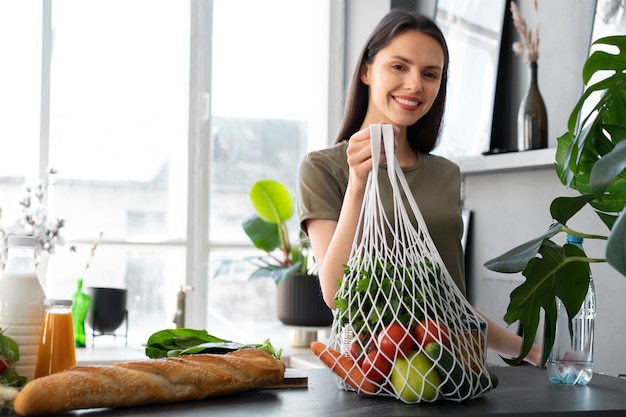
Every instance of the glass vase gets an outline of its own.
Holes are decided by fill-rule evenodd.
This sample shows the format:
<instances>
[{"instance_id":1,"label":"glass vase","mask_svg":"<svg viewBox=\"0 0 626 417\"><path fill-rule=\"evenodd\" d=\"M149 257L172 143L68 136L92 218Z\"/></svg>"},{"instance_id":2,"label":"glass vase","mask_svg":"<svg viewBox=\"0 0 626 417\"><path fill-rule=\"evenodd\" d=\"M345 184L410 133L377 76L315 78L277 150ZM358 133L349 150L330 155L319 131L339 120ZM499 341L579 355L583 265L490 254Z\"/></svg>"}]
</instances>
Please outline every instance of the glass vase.
<instances>
[{"instance_id":1,"label":"glass vase","mask_svg":"<svg viewBox=\"0 0 626 417\"><path fill-rule=\"evenodd\" d=\"M532 62L529 66L529 82L528 89L520 104L518 115L518 151L547 148L548 140L548 123L546 107L538 87L537 72L537 62Z\"/></svg>"},{"instance_id":2,"label":"glass vase","mask_svg":"<svg viewBox=\"0 0 626 417\"><path fill-rule=\"evenodd\" d=\"M85 321L91 302L91 297L83 291L83 279L78 278L76 289L72 296L72 302L71 310L73 318L74 336L76 347L86 347Z\"/></svg>"}]
</instances>

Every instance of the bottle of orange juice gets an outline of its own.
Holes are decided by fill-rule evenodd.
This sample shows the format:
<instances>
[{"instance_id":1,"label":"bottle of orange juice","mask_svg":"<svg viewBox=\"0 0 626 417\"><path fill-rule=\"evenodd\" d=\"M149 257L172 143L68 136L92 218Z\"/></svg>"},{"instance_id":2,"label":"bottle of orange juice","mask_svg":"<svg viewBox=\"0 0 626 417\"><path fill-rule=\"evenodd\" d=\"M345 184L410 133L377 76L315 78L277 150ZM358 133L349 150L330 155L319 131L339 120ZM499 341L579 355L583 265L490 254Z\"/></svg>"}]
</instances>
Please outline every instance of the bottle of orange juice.
<instances>
[{"instance_id":1,"label":"bottle of orange juice","mask_svg":"<svg viewBox=\"0 0 626 417\"><path fill-rule=\"evenodd\" d=\"M76 356L72 314L71 311L72 300L64 299L47 299L44 301L45 311L43 316L41 334L35 370L35 378L62 371L76 365Z\"/></svg>"}]
</instances>

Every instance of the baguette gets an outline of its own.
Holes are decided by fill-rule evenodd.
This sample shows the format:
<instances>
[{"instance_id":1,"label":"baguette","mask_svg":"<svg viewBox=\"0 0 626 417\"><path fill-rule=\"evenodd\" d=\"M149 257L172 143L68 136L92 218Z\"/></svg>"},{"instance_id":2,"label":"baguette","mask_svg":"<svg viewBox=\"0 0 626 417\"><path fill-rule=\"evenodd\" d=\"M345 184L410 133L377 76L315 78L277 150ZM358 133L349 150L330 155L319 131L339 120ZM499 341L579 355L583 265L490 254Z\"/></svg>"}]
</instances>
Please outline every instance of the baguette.
<instances>
[{"instance_id":1,"label":"baguette","mask_svg":"<svg viewBox=\"0 0 626 417\"><path fill-rule=\"evenodd\" d=\"M35 379L27 383L15 398L13 406L16 413L24 416L49 414L79 409L135 406L139 405L197 400L239 392L280 382L284 379L285 364L263 351L250 348L223 354L198 354L175 357L124 362L111 365L94 365L76 366L64 371Z\"/></svg>"}]
</instances>

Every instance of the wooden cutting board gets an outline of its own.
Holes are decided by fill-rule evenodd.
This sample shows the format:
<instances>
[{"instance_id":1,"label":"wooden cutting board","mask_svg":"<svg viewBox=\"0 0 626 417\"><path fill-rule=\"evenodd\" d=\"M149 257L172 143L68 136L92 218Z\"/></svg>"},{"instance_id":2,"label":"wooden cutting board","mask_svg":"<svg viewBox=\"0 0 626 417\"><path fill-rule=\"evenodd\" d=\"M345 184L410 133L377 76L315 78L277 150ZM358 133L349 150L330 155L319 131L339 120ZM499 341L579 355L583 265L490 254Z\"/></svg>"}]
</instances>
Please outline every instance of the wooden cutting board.
<instances>
[{"instance_id":1,"label":"wooden cutting board","mask_svg":"<svg viewBox=\"0 0 626 417\"><path fill-rule=\"evenodd\" d=\"M283 381L279 383L264 387L263 388L279 389L288 388L308 388L308 378L305 374L298 370L293 368L286 368L285 375Z\"/></svg>"}]
</instances>

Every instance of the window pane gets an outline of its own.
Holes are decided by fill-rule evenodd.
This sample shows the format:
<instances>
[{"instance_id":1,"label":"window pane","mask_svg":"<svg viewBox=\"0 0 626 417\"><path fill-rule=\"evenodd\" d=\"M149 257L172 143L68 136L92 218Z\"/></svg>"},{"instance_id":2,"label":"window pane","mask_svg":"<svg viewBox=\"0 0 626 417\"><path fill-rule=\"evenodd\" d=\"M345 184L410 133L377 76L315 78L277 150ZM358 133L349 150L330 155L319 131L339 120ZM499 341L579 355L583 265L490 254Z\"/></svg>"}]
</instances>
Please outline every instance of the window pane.
<instances>
[{"instance_id":1,"label":"window pane","mask_svg":"<svg viewBox=\"0 0 626 417\"><path fill-rule=\"evenodd\" d=\"M267 178L281 181L295 194L298 165L308 150L325 147L327 143L329 24L329 1L279 0L255 1L214 0L212 90L212 135L210 203L211 277L218 266L223 266L219 259L240 259L261 254L254 248L239 251L225 248L219 244L252 245L242 229L242 222L254 213L248 194L253 182ZM276 346L285 347L288 337L287 328L280 325L276 317L276 286L273 280L266 278L249 281L248 277L253 270L250 264L242 261L210 280L208 328L212 333L231 340L259 342L269 337ZM293 240L297 239L299 231L295 214L288 227Z\"/></svg>"},{"instance_id":2,"label":"window pane","mask_svg":"<svg viewBox=\"0 0 626 417\"><path fill-rule=\"evenodd\" d=\"M180 242L182 246L185 240L187 199L186 192L189 74L189 2L170 0L65 0L52 2L52 24L54 35L51 76L50 163L58 172L50 194L54 213L66 221L65 236L68 241L81 242L78 253L50 259L47 285L55 291L68 295L88 258L91 243L103 231L103 240L85 277L85 286L128 288L129 330L136 343L144 343L150 333L173 325L176 291L185 281L184 247L141 244L148 242Z\"/></svg>"},{"instance_id":3,"label":"window pane","mask_svg":"<svg viewBox=\"0 0 626 417\"><path fill-rule=\"evenodd\" d=\"M2 61L0 68L0 150L0 206L3 212L1 225L19 213L18 199L21 197L23 185L27 178L36 178L38 169L39 147L41 63L41 2L25 2L18 0L0 1L0 54Z\"/></svg>"},{"instance_id":4,"label":"window pane","mask_svg":"<svg viewBox=\"0 0 626 417\"><path fill-rule=\"evenodd\" d=\"M210 239L215 242L248 242L241 226L242 221L254 213L248 197L248 192L253 183L260 179L271 178L282 182L294 192L298 166L307 149L322 148L327 142L327 102L329 1L269 0L265 1L247 0L242 1L216 0L214 4L213 52L212 152L211 175Z\"/></svg>"}]
</instances>

